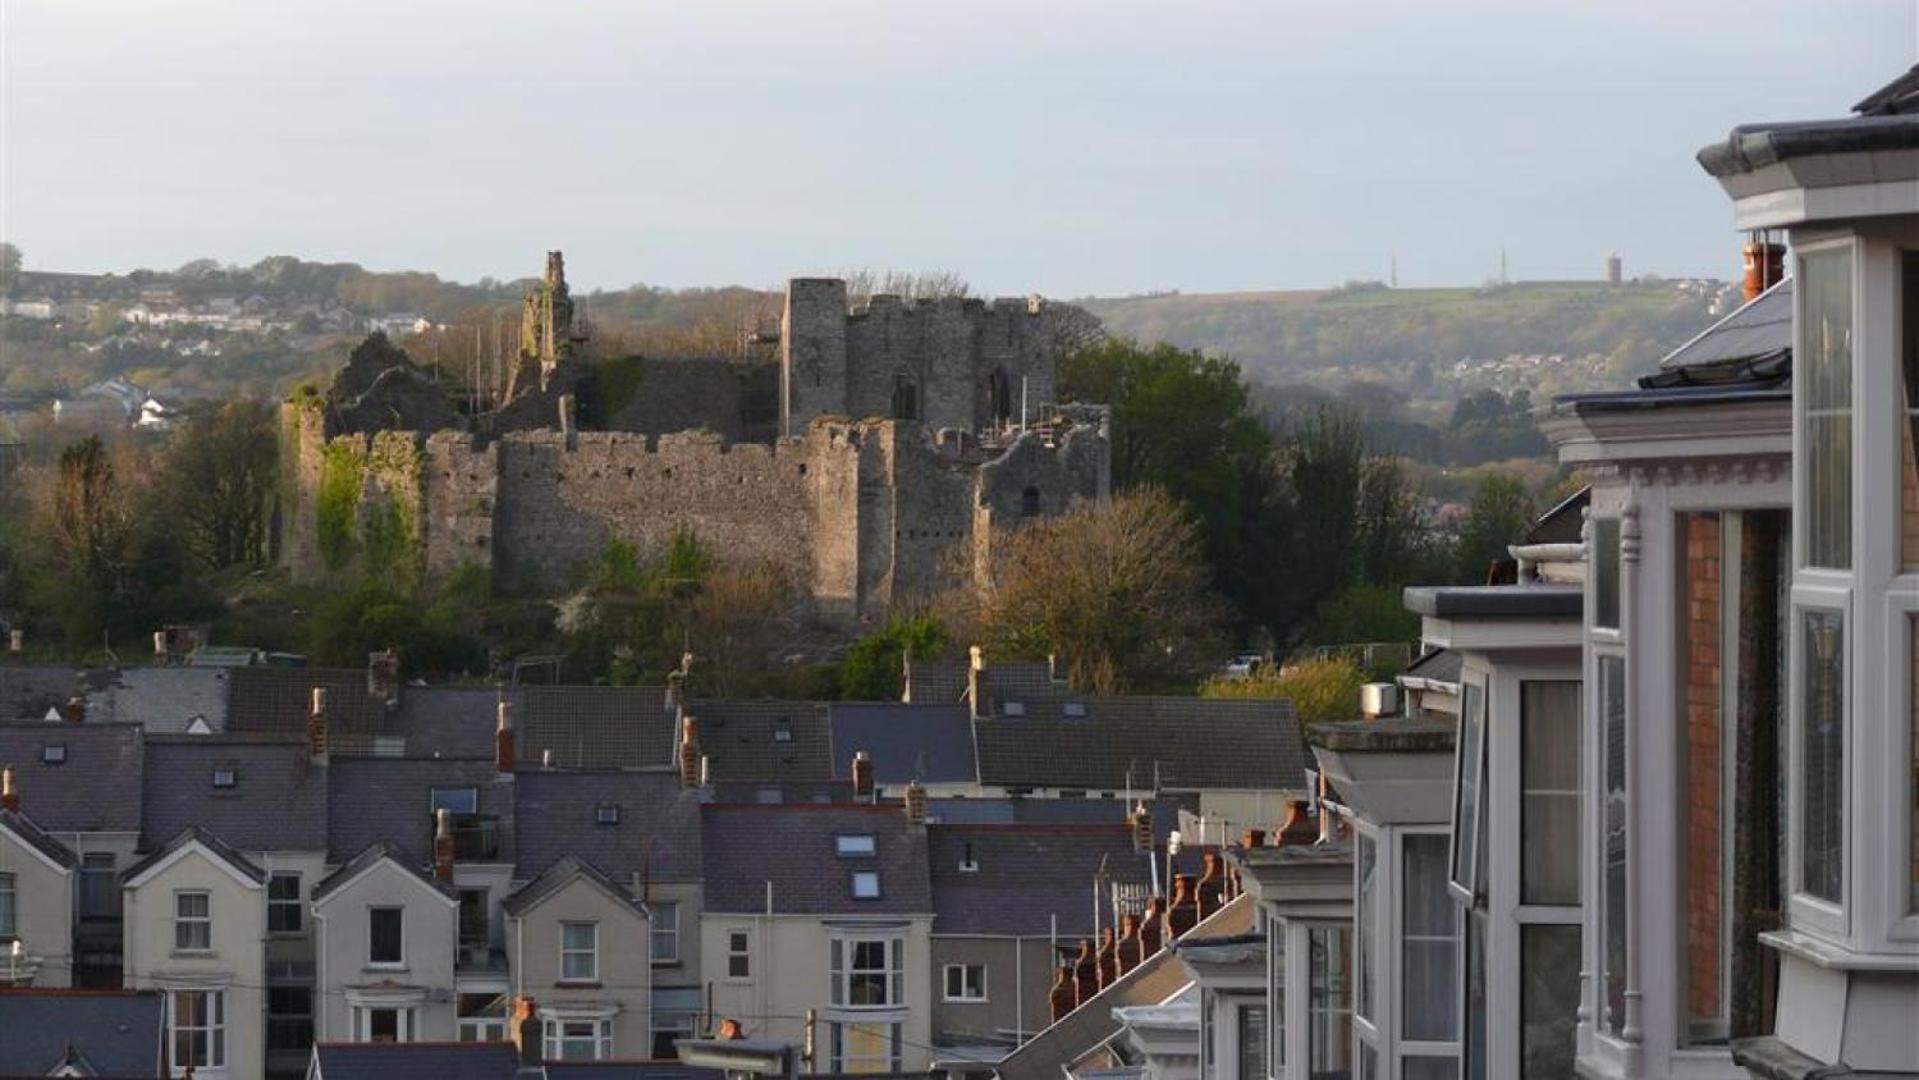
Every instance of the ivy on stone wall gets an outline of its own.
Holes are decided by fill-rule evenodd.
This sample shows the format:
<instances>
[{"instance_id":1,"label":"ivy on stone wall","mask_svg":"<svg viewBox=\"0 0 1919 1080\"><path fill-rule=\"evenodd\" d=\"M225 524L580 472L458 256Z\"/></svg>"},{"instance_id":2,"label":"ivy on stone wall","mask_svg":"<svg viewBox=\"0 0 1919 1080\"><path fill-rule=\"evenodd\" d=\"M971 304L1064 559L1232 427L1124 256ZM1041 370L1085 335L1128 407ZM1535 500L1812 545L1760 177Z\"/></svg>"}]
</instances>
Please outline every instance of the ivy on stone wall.
<instances>
[{"instance_id":1,"label":"ivy on stone wall","mask_svg":"<svg viewBox=\"0 0 1919 1080\"><path fill-rule=\"evenodd\" d=\"M358 512L362 491L365 461L364 448L354 440L342 440L327 444L323 454L321 475L315 501L317 546L325 566L332 571L343 571L353 560L359 544Z\"/></svg>"},{"instance_id":2,"label":"ivy on stone wall","mask_svg":"<svg viewBox=\"0 0 1919 1080\"><path fill-rule=\"evenodd\" d=\"M413 440L400 433L383 433L374 439L368 461L368 474L380 485L379 498L366 499L362 517L364 570L371 579L383 582L398 592L410 594L419 587L425 563L422 533L414 501L422 490L425 465L423 454Z\"/></svg>"}]
</instances>

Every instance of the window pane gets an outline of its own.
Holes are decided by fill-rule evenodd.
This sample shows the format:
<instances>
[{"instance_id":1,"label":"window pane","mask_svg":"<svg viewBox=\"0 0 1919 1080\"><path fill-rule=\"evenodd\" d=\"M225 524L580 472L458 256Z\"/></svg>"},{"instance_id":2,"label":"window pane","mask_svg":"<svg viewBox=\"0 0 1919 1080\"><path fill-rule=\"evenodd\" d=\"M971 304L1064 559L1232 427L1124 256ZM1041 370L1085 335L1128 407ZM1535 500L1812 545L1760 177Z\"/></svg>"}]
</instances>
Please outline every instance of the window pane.
<instances>
[{"instance_id":1,"label":"window pane","mask_svg":"<svg viewBox=\"0 0 1919 1080\"><path fill-rule=\"evenodd\" d=\"M1462 889L1471 890L1475 848L1479 832L1477 821L1479 802L1478 787L1483 756L1482 743L1484 720L1483 688L1468 682L1462 690L1462 717L1457 757L1451 873L1451 880Z\"/></svg>"},{"instance_id":2,"label":"window pane","mask_svg":"<svg viewBox=\"0 0 1919 1080\"><path fill-rule=\"evenodd\" d=\"M1580 929L1576 924L1521 924L1521 1075L1531 1080L1570 1080L1574 1076L1575 1034L1579 991Z\"/></svg>"},{"instance_id":3,"label":"window pane","mask_svg":"<svg viewBox=\"0 0 1919 1080\"><path fill-rule=\"evenodd\" d=\"M1908 616L1909 657L1908 684L1909 701L1908 712L1909 736L1908 753L1909 763L1908 786L1905 796L1911 813L1907 837L1910 878L1908 912L1919 916L1919 616ZM1919 268L1914 268L1915 256L1908 255L1909 280L1919 281ZM1919 337L1918 331L1912 336Z\"/></svg>"},{"instance_id":4,"label":"window pane","mask_svg":"<svg viewBox=\"0 0 1919 1080\"><path fill-rule=\"evenodd\" d=\"M9 873L0 873L0 937L13 937L16 933L16 890L14 874Z\"/></svg>"},{"instance_id":5,"label":"window pane","mask_svg":"<svg viewBox=\"0 0 1919 1080\"><path fill-rule=\"evenodd\" d=\"M1435 834L1416 834L1404 836L1404 896L1402 958L1402 1037L1413 1040L1450 1041L1456 1038L1457 962L1460 909L1447 892L1445 876L1446 837Z\"/></svg>"},{"instance_id":6,"label":"window pane","mask_svg":"<svg viewBox=\"0 0 1919 1080\"><path fill-rule=\"evenodd\" d=\"M1269 1006L1269 1059L1271 1063L1271 1076L1282 1072L1286 1059L1285 1040L1286 1019L1285 946L1289 924L1279 920L1272 920L1267 923L1268 951L1267 994Z\"/></svg>"},{"instance_id":7,"label":"window pane","mask_svg":"<svg viewBox=\"0 0 1919 1080\"><path fill-rule=\"evenodd\" d=\"M1616 630L1620 624L1620 521L1616 518L1596 518L1591 521L1592 551L1591 558L1594 581L1594 626Z\"/></svg>"},{"instance_id":8,"label":"window pane","mask_svg":"<svg viewBox=\"0 0 1919 1080\"><path fill-rule=\"evenodd\" d=\"M1625 664L1622 657L1603 656L1598 659L1604 759L1602 822L1602 914L1605 1024L1615 1035L1623 1028L1627 959L1625 914L1626 910L1627 813L1626 698Z\"/></svg>"},{"instance_id":9,"label":"window pane","mask_svg":"<svg viewBox=\"0 0 1919 1080\"><path fill-rule=\"evenodd\" d=\"M1358 976L1356 1011L1360 1017L1370 1018L1374 1015L1372 1006L1375 980L1377 901L1377 844L1373 838L1360 833L1356 839L1356 871L1358 882L1355 897L1354 922L1357 934L1356 953Z\"/></svg>"},{"instance_id":10,"label":"window pane","mask_svg":"<svg viewBox=\"0 0 1919 1080\"><path fill-rule=\"evenodd\" d=\"M1314 1077L1348 1074L1352 1046L1350 953L1351 935L1345 927L1322 926L1309 929L1309 1069Z\"/></svg>"},{"instance_id":11,"label":"window pane","mask_svg":"<svg viewBox=\"0 0 1919 1080\"><path fill-rule=\"evenodd\" d=\"M1801 491L1807 518L1805 565L1843 570L1851 568L1851 536L1852 256L1847 249L1802 256L1798 288L1801 298L1800 340L1795 361L1805 458Z\"/></svg>"},{"instance_id":12,"label":"window pane","mask_svg":"<svg viewBox=\"0 0 1919 1080\"><path fill-rule=\"evenodd\" d=\"M1464 1051L1466 1076L1471 1080L1483 1080L1487 1074L1486 1061L1487 1031L1487 986L1485 956L1485 941L1487 929L1487 919L1485 910L1474 908L1466 922L1466 968L1465 991L1466 1033Z\"/></svg>"},{"instance_id":13,"label":"window pane","mask_svg":"<svg viewBox=\"0 0 1919 1080\"><path fill-rule=\"evenodd\" d=\"M1403 1064L1402 1075L1404 1080L1457 1080L1458 1072L1458 1060L1452 1057L1428 1056L1405 1056L1402 1060Z\"/></svg>"},{"instance_id":14,"label":"window pane","mask_svg":"<svg viewBox=\"0 0 1919 1080\"><path fill-rule=\"evenodd\" d=\"M1837 612L1806 611L1802 613L1804 669L1800 748L1802 789L1799 826L1799 845L1801 856L1801 890L1833 904L1841 901L1843 889L1844 755L1843 727L1845 715L1843 619Z\"/></svg>"},{"instance_id":15,"label":"window pane","mask_svg":"<svg viewBox=\"0 0 1919 1080\"><path fill-rule=\"evenodd\" d=\"M1266 1008L1260 1005L1250 1005L1238 1009L1238 1076L1246 1080L1254 1080L1266 1076L1264 1048L1266 1044Z\"/></svg>"},{"instance_id":16,"label":"window pane","mask_svg":"<svg viewBox=\"0 0 1919 1080\"><path fill-rule=\"evenodd\" d=\"M1528 681L1521 684L1522 854L1521 883L1522 903L1572 905L1579 903L1579 698L1582 685L1575 681Z\"/></svg>"},{"instance_id":17,"label":"window pane","mask_svg":"<svg viewBox=\"0 0 1919 1080\"><path fill-rule=\"evenodd\" d=\"M1905 251L1902 256L1902 359L1906 421L1901 427L1902 457L1902 534L1903 564L1906 570L1919 570L1919 251Z\"/></svg>"},{"instance_id":18,"label":"window pane","mask_svg":"<svg viewBox=\"0 0 1919 1080\"><path fill-rule=\"evenodd\" d=\"M1738 573L1737 566L1722 567L1722 528L1737 528L1737 519L1713 513L1688 513L1677 518L1685 546L1678 603L1681 614L1684 749L1679 758L1683 780L1677 802L1683 817L1680 901L1682 941L1682 1045L1697 1045L1726 1036L1726 1014L1723 985L1728 957L1726 926L1733 908L1729 877L1724 871L1731 828L1723 807L1729 757L1726 717L1722 715L1726 689L1738 676L1722 666L1722 646L1726 633L1726 577Z\"/></svg>"},{"instance_id":19,"label":"window pane","mask_svg":"<svg viewBox=\"0 0 1919 1080\"><path fill-rule=\"evenodd\" d=\"M402 930L403 910L398 908L371 908L369 912L369 963L400 963L402 959Z\"/></svg>"}]
</instances>

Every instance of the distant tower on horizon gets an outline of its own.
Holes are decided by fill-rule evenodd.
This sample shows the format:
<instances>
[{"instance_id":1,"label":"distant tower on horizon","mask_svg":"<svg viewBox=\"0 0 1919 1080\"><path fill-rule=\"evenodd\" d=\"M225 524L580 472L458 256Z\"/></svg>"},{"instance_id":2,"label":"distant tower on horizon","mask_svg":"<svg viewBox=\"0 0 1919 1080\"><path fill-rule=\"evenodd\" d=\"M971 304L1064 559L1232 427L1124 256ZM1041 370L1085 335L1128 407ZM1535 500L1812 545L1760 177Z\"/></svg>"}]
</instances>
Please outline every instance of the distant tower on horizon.
<instances>
[{"instance_id":1,"label":"distant tower on horizon","mask_svg":"<svg viewBox=\"0 0 1919 1080\"><path fill-rule=\"evenodd\" d=\"M1604 279L1608 284L1615 285L1621 284L1623 280L1623 264L1620 255L1615 252L1608 255L1604 262Z\"/></svg>"},{"instance_id":2,"label":"distant tower on horizon","mask_svg":"<svg viewBox=\"0 0 1919 1080\"><path fill-rule=\"evenodd\" d=\"M1390 259L1389 280L1389 286L1396 289L1398 287L1397 270L1397 258L1394 254Z\"/></svg>"}]
</instances>

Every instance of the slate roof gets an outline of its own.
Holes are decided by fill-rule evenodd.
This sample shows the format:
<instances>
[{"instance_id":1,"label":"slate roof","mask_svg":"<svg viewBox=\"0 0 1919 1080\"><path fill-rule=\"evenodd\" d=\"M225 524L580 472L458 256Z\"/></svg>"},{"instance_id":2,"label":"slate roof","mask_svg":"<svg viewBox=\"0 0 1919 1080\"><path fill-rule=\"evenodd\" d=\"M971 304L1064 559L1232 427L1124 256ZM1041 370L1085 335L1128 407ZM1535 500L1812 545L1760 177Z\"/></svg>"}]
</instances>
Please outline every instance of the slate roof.
<instances>
[{"instance_id":1,"label":"slate roof","mask_svg":"<svg viewBox=\"0 0 1919 1080\"><path fill-rule=\"evenodd\" d=\"M708 758L709 778L714 781L826 781L851 768L835 769L826 706L819 703L766 700L694 700L687 709L697 719L701 751Z\"/></svg>"},{"instance_id":2,"label":"slate roof","mask_svg":"<svg viewBox=\"0 0 1919 1080\"><path fill-rule=\"evenodd\" d=\"M426 866L409 858L391 845L375 842L343 862L315 885L310 898L312 902L318 903L338 888L381 861L388 861L410 874L432 889L448 896L453 896L456 892L452 886L437 879Z\"/></svg>"},{"instance_id":3,"label":"slate roof","mask_svg":"<svg viewBox=\"0 0 1919 1080\"><path fill-rule=\"evenodd\" d=\"M521 760L530 765L541 764L550 750L554 765L564 768L674 768L677 743L676 718L667 710L665 687L530 686L521 688L522 702L515 719Z\"/></svg>"},{"instance_id":4,"label":"slate roof","mask_svg":"<svg viewBox=\"0 0 1919 1080\"><path fill-rule=\"evenodd\" d=\"M1096 875L1104 873L1106 881L1147 885L1152 880L1151 853L1136 852L1130 830L1123 825L958 825L929 827L929 858L936 917L933 934L1046 936L1056 919L1059 932L1076 938L1094 933L1092 911ZM975 870L960 869L969 854Z\"/></svg>"},{"instance_id":5,"label":"slate roof","mask_svg":"<svg viewBox=\"0 0 1919 1080\"><path fill-rule=\"evenodd\" d=\"M1523 544L1580 543L1586 508L1590 505L1591 488L1587 486L1580 489L1538 517L1529 527L1522 540Z\"/></svg>"},{"instance_id":6,"label":"slate roof","mask_svg":"<svg viewBox=\"0 0 1919 1080\"><path fill-rule=\"evenodd\" d=\"M83 691L81 669L67 667L0 665L0 722L19 720L42 720L50 708L57 708Z\"/></svg>"},{"instance_id":7,"label":"slate roof","mask_svg":"<svg viewBox=\"0 0 1919 1080\"><path fill-rule=\"evenodd\" d=\"M1423 654L1401 673L1401 678L1412 677L1443 683L1458 684L1463 666L1463 655L1448 649L1433 649Z\"/></svg>"},{"instance_id":8,"label":"slate roof","mask_svg":"<svg viewBox=\"0 0 1919 1080\"><path fill-rule=\"evenodd\" d=\"M331 861L343 860L379 841L392 845L403 862L425 864L431 861L432 849L431 791L435 787L477 788L479 813L501 820L502 832L500 862L515 861L511 823L515 785L498 782L492 761L446 760L411 758L334 758L330 765L327 821L327 848Z\"/></svg>"},{"instance_id":9,"label":"slate roof","mask_svg":"<svg viewBox=\"0 0 1919 1080\"><path fill-rule=\"evenodd\" d=\"M974 782L977 777L970 714L966 706L881 703L849 703L831 705L828 710L831 739L830 759L841 775L849 775L854 754L863 749L871 755L876 782L881 785L900 785L916 779L928 783Z\"/></svg>"},{"instance_id":10,"label":"slate roof","mask_svg":"<svg viewBox=\"0 0 1919 1080\"><path fill-rule=\"evenodd\" d=\"M996 704L1007 700L1030 704L1056 701L1073 695L1065 681L1054 679L1052 665L1044 662L1016 661L995 663L989 659L982 673L982 682L986 689L989 709L996 710ZM967 704L969 660L929 660L911 662L907 667L907 690L912 704L931 705Z\"/></svg>"},{"instance_id":11,"label":"slate roof","mask_svg":"<svg viewBox=\"0 0 1919 1080\"><path fill-rule=\"evenodd\" d=\"M143 764L141 729L135 725L32 721L0 724L0 763L14 766L22 808L43 829L56 835L74 832L140 832ZM42 752L49 744L65 747L65 762L47 765Z\"/></svg>"},{"instance_id":12,"label":"slate roof","mask_svg":"<svg viewBox=\"0 0 1919 1080\"><path fill-rule=\"evenodd\" d=\"M1440 618L1579 618L1583 609L1583 587L1576 585L1527 584L1486 586L1407 586L1403 592L1404 605L1418 615Z\"/></svg>"},{"instance_id":13,"label":"slate roof","mask_svg":"<svg viewBox=\"0 0 1919 1080\"><path fill-rule=\"evenodd\" d=\"M1308 760L1297 716L1290 702L1274 700L1227 700L1169 697L1088 698L1083 718L993 718L974 721L980 781L993 786L1103 790L1151 790L1157 778L1160 789L1303 789Z\"/></svg>"},{"instance_id":14,"label":"slate roof","mask_svg":"<svg viewBox=\"0 0 1919 1080\"><path fill-rule=\"evenodd\" d=\"M70 868L78 864L78 856L66 846L46 833L24 813L0 809L0 827L9 831L25 843L62 866Z\"/></svg>"},{"instance_id":15,"label":"slate roof","mask_svg":"<svg viewBox=\"0 0 1919 1080\"><path fill-rule=\"evenodd\" d=\"M138 667L88 672L86 678L87 721L139 723L149 732L184 733L197 717L216 733L225 729L228 686L232 675L228 669L199 667Z\"/></svg>"},{"instance_id":16,"label":"slate roof","mask_svg":"<svg viewBox=\"0 0 1919 1080\"><path fill-rule=\"evenodd\" d=\"M371 753L375 734L399 734L384 702L367 694L366 671L359 669L245 667L228 669L230 677L226 728L234 733L265 733L306 737L313 687L326 688L329 747L330 755L363 755Z\"/></svg>"},{"instance_id":17,"label":"slate roof","mask_svg":"<svg viewBox=\"0 0 1919 1080\"><path fill-rule=\"evenodd\" d=\"M427 686L404 686L393 726L406 737L405 756L413 757L492 759L494 755L499 703L502 697L513 703L513 718L517 730L525 712L522 688Z\"/></svg>"},{"instance_id":18,"label":"slate roof","mask_svg":"<svg viewBox=\"0 0 1919 1080\"><path fill-rule=\"evenodd\" d=\"M267 876L265 871L243 854L208 829L196 825L187 827L131 865L124 871L122 881L130 881L181 848L196 843L206 847L231 866L256 882L264 882Z\"/></svg>"},{"instance_id":19,"label":"slate roof","mask_svg":"<svg viewBox=\"0 0 1919 1080\"><path fill-rule=\"evenodd\" d=\"M530 875L564 856L575 856L598 867L618 881L630 882L649 873L657 880L698 880L701 874L700 792L682 787L677 773L640 773L610 770L580 771L521 771L514 784L515 829L522 874ZM615 804L620 810L618 825L600 825L595 818L598 807Z\"/></svg>"},{"instance_id":20,"label":"slate roof","mask_svg":"<svg viewBox=\"0 0 1919 1080\"><path fill-rule=\"evenodd\" d=\"M545 1080L724 1080L725 1074L720 1070L689 1065L676 1060L650 1061L616 1061L550 1061L543 1065Z\"/></svg>"},{"instance_id":21,"label":"slate roof","mask_svg":"<svg viewBox=\"0 0 1919 1080\"><path fill-rule=\"evenodd\" d=\"M871 806L854 806L710 804L703 808L704 910L710 913L764 913L770 881L776 913L812 915L879 915L930 914L935 910L928 877L926 829L911 826L897 802ZM855 869L880 872L881 897L868 900L852 899L850 878ZM841 857L835 852L838 835L873 835L876 855L868 857Z\"/></svg>"},{"instance_id":22,"label":"slate roof","mask_svg":"<svg viewBox=\"0 0 1919 1080\"><path fill-rule=\"evenodd\" d=\"M1863 115L1887 115L1903 113L1919 113L1919 64L1915 64L1912 68L1864 99L1853 107L1854 112Z\"/></svg>"},{"instance_id":23,"label":"slate roof","mask_svg":"<svg viewBox=\"0 0 1919 1080\"><path fill-rule=\"evenodd\" d=\"M1746 302L1673 351L1659 362L1662 372L1724 364L1733 361L1748 361L1789 354L1792 347L1793 280L1786 277L1752 300ZM1645 386L1658 375L1640 381Z\"/></svg>"},{"instance_id":24,"label":"slate roof","mask_svg":"<svg viewBox=\"0 0 1919 1080\"><path fill-rule=\"evenodd\" d=\"M510 915L518 917L577 877L585 878L618 900L636 909L643 909L642 901L601 869L588 862L569 854L550 865L536 877L508 895L502 902L503 909Z\"/></svg>"},{"instance_id":25,"label":"slate roof","mask_svg":"<svg viewBox=\"0 0 1919 1080\"><path fill-rule=\"evenodd\" d=\"M286 851L323 851L327 850L328 771L310 763L304 741L234 741L215 736L149 737L146 747L146 770L152 781L145 785L143 830L147 844L159 843L190 826L200 824L238 850L253 852ZM216 769L233 769L236 781L231 788L215 788L212 777Z\"/></svg>"},{"instance_id":26,"label":"slate roof","mask_svg":"<svg viewBox=\"0 0 1919 1080\"><path fill-rule=\"evenodd\" d=\"M109 1077L162 1077L165 1002L159 991L0 988L0 1048L0 1076L47 1076L68 1059L71 1049L89 1071L82 1074Z\"/></svg>"},{"instance_id":27,"label":"slate roof","mask_svg":"<svg viewBox=\"0 0 1919 1080\"><path fill-rule=\"evenodd\" d=\"M310 1074L316 1080L513 1080L520 1067L518 1049L511 1043L437 1042L408 1043L318 1043L314 1046Z\"/></svg>"}]
</instances>

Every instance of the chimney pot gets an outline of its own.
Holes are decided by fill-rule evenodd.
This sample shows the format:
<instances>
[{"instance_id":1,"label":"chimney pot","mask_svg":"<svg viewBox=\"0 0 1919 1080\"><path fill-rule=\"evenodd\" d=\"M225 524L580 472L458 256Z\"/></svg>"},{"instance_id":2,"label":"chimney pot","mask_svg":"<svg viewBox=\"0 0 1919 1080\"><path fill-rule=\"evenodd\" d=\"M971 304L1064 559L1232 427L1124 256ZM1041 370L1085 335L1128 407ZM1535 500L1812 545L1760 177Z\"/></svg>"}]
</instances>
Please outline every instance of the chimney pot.
<instances>
[{"instance_id":1,"label":"chimney pot","mask_svg":"<svg viewBox=\"0 0 1919 1080\"><path fill-rule=\"evenodd\" d=\"M329 735L326 711L326 688L316 686L311 689L311 708L308 724L309 750L311 760L317 764L326 764L329 756Z\"/></svg>"},{"instance_id":2,"label":"chimney pot","mask_svg":"<svg viewBox=\"0 0 1919 1080\"><path fill-rule=\"evenodd\" d=\"M511 777L517 765L515 736L512 724L512 702L503 697L498 703L497 712L498 719L496 730L496 773Z\"/></svg>"},{"instance_id":3,"label":"chimney pot","mask_svg":"<svg viewBox=\"0 0 1919 1080\"><path fill-rule=\"evenodd\" d=\"M1225 880L1224 861L1217 850L1209 850L1203 854L1203 875L1197 885L1198 916L1203 919L1213 914L1223 905Z\"/></svg>"},{"instance_id":4,"label":"chimney pot","mask_svg":"<svg viewBox=\"0 0 1919 1080\"><path fill-rule=\"evenodd\" d=\"M1163 942L1165 908L1161 898L1156 895L1149 898L1146 909L1139 925L1140 956L1141 962L1159 952Z\"/></svg>"},{"instance_id":5,"label":"chimney pot","mask_svg":"<svg viewBox=\"0 0 1919 1080\"><path fill-rule=\"evenodd\" d=\"M64 717L69 723L83 723L87 712L87 703L85 697L75 696L68 699L63 710Z\"/></svg>"},{"instance_id":6,"label":"chimney pot","mask_svg":"<svg viewBox=\"0 0 1919 1080\"><path fill-rule=\"evenodd\" d=\"M396 651L389 649L369 653L367 673L367 688L369 697L380 701L388 707L397 705L399 693L399 658Z\"/></svg>"},{"instance_id":7,"label":"chimney pot","mask_svg":"<svg viewBox=\"0 0 1919 1080\"><path fill-rule=\"evenodd\" d=\"M1248 828L1245 832L1243 838L1243 846L1248 849L1257 848L1264 846L1266 834L1264 830L1257 828Z\"/></svg>"},{"instance_id":8,"label":"chimney pot","mask_svg":"<svg viewBox=\"0 0 1919 1080\"><path fill-rule=\"evenodd\" d=\"M731 1041L743 1039L745 1035L743 1026L738 1020L730 1017L721 1019L715 1036L718 1041Z\"/></svg>"},{"instance_id":9,"label":"chimney pot","mask_svg":"<svg viewBox=\"0 0 1919 1080\"><path fill-rule=\"evenodd\" d=\"M1755 234L1744 249L1744 270L1743 299L1750 302L1783 278L1785 249L1783 245L1769 242L1763 238L1764 234Z\"/></svg>"},{"instance_id":10,"label":"chimney pot","mask_svg":"<svg viewBox=\"0 0 1919 1080\"><path fill-rule=\"evenodd\" d=\"M1136 915L1129 912L1122 915L1121 924L1116 952L1118 974L1122 976L1141 962L1140 918Z\"/></svg>"},{"instance_id":11,"label":"chimney pot","mask_svg":"<svg viewBox=\"0 0 1919 1080\"><path fill-rule=\"evenodd\" d=\"M442 882L449 883L453 882L455 856L450 811L440 808L435 815L435 833L433 845L435 877Z\"/></svg>"},{"instance_id":12,"label":"chimney pot","mask_svg":"<svg viewBox=\"0 0 1919 1080\"><path fill-rule=\"evenodd\" d=\"M515 1001L510 1036L518 1051L521 1065L539 1068L543 1062L543 1044L542 1025L537 1013L536 1003L533 998L521 995Z\"/></svg>"},{"instance_id":13,"label":"chimney pot","mask_svg":"<svg viewBox=\"0 0 1919 1080\"><path fill-rule=\"evenodd\" d=\"M872 760L868 752L863 749L855 752L852 764L852 779L855 798L868 800L874 793L874 776Z\"/></svg>"},{"instance_id":14,"label":"chimney pot","mask_svg":"<svg viewBox=\"0 0 1919 1080\"><path fill-rule=\"evenodd\" d=\"M1195 876L1189 873L1175 874L1175 893L1170 907L1165 916L1165 936L1168 941L1176 940L1190 930L1200 921L1199 908Z\"/></svg>"},{"instance_id":15,"label":"chimney pot","mask_svg":"<svg viewBox=\"0 0 1919 1080\"><path fill-rule=\"evenodd\" d=\"M909 823L914 826L925 826L927 817L927 795L924 787L917 779L908 784L904 796L905 810Z\"/></svg>"},{"instance_id":16,"label":"chimney pot","mask_svg":"<svg viewBox=\"0 0 1919 1080\"><path fill-rule=\"evenodd\" d=\"M168 652L166 631L154 631L152 638L154 655L164 658Z\"/></svg>"},{"instance_id":17,"label":"chimney pot","mask_svg":"<svg viewBox=\"0 0 1919 1080\"><path fill-rule=\"evenodd\" d=\"M683 786L694 789L702 785L703 769L698 730L698 720L690 714L681 718L681 737L679 751L679 764Z\"/></svg>"},{"instance_id":18,"label":"chimney pot","mask_svg":"<svg viewBox=\"0 0 1919 1080\"><path fill-rule=\"evenodd\" d=\"M1056 979L1049 993L1049 1001L1052 1021L1056 1023L1064 1018L1077 1007L1078 999L1073 966L1069 964L1060 964L1057 970Z\"/></svg>"},{"instance_id":19,"label":"chimney pot","mask_svg":"<svg viewBox=\"0 0 1919 1080\"><path fill-rule=\"evenodd\" d=\"M0 770L0 808L10 811L19 811L19 797L16 785L16 774L13 766L9 765Z\"/></svg>"},{"instance_id":20,"label":"chimney pot","mask_svg":"<svg viewBox=\"0 0 1919 1080\"><path fill-rule=\"evenodd\" d=\"M1078 1004L1083 1005L1099 992L1098 975L1094 943L1091 938L1082 938L1079 944L1079 950L1074 962L1073 967Z\"/></svg>"},{"instance_id":21,"label":"chimney pot","mask_svg":"<svg viewBox=\"0 0 1919 1080\"><path fill-rule=\"evenodd\" d=\"M975 645L969 648L969 661L966 692L972 717L976 719L989 715L988 703L985 696L983 684L983 675L985 667L984 654L981 646Z\"/></svg>"},{"instance_id":22,"label":"chimney pot","mask_svg":"<svg viewBox=\"0 0 1919 1080\"><path fill-rule=\"evenodd\" d=\"M1112 985L1117 980L1119 972L1117 953L1117 943L1113 928L1109 925L1101 929L1101 937L1096 959L1096 971L1101 989Z\"/></svg>"}]
</instances>

